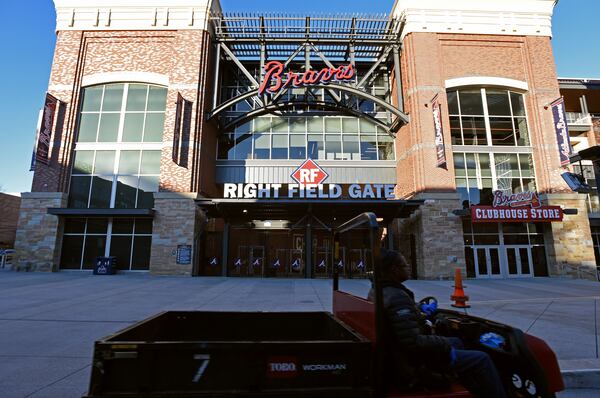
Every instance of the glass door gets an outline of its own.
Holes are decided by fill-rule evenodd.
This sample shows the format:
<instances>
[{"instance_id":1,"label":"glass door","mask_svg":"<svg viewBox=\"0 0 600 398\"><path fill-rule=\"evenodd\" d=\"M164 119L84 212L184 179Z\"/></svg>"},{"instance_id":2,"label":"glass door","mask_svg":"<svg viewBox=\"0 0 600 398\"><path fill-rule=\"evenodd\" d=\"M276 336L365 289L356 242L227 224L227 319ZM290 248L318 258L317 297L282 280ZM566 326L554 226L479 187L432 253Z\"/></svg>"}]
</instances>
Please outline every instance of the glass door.
<instances>
[{"instance_id":1,"label":"glass door","mask_svg":"<svg viewBox=\"0 0 600 398\"><path fill-rule=\"evenodd\" d=\"M507 270L507 277L533 277L531 247L524 245L513 245L509 246L506 246Z\"/></svg>"},{"instance_id":2,"label":"glass door","mask_svg":"<svg viewBox=\"0 0 600 398\"><path fill-rule=\"evenodd\" d=\"M500 253L499 246L476 246L473 248L475 255L475 270L477 278L501 278L502 276L500 264Z\"/></svg>"}]
</instances>

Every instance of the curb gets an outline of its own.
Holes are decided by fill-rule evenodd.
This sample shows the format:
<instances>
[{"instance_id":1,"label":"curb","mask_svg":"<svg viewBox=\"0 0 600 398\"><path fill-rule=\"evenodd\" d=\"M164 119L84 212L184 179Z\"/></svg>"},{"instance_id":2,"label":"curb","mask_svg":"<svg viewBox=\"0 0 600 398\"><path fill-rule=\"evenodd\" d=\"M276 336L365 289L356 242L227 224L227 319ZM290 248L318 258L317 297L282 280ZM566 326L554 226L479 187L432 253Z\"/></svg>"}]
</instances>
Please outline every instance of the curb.
<instances>
[{"instance_id":1,"label":"curb","mask_svg":"<svg viewBox=\"0 0 600 398\"><path fill-rule=\"evenodd\" d=\"M580 369L576 370L568 370L562 371L563 380L565 385L565 389L600 389L600 369Z\"/></svg>"}]
</instances>

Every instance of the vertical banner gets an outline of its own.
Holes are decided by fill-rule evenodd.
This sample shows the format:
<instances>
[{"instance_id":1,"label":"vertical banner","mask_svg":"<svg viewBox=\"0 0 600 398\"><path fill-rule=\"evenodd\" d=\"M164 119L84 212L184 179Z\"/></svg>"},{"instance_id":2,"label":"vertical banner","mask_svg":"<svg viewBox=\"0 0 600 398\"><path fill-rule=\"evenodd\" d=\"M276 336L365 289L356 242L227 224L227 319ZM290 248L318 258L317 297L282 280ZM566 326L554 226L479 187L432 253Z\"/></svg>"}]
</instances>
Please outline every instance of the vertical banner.
<instances>
[{"instance_id":1,"label":"vertical banner","mask_svg":"<svg viewBox=\"0 0 600 398\"><path fill-rule=\"evenodd\" d=\"M442 121L441 114L441 105L439 101L439 95L436 95L431 101L435 133L436 159L437 157L436 167L446 168L447 162L445 152L445 146L444 142Z\"/></svg>"},{"instance_id":2,"label":"vertical banner","mask_svg":"<svg viewBox=\"0 0 600 398\"><path fill-rule=\"evenodd\" d=\"M41 123L37 141L35 161L45 164L48 164L49 158L50 143L52 134L52 129L54 124L54 120L59 101L47 92L43 110Z\"/></svg>"},{"instance_id":3,"label":"vertical banner","mask_svg":"<svg viewBox=\"0 0 600 398\"><path fill-rule=\"evenodd\" d=\"M561 97L550 105L552 110L555 132L557 139L561 165L562 166L570 164L571 147L565 111L563 98Z\"/></svg>"},{"instance_id":4,"label":"vertical banner","mask_svg":"<svg viewBox=\"0 0 600 398\"><path fill-rule=\"evenodd\" d=\"M179 164L180 158L181 133L183 117L183 110L184 100L180 93L178 93L176 105L175 125L174 132L172 154L172 159L174 163Z\"/></svg>"},{"instance_id":5,"label":"vertical banner","mask_svg":"<svg viewBox=\"0 0 600 398\"><path fill-rule=\"evenodd\" d=\"M39 112L38 116L38 120L36 130L31 157L31 160L30 167L29 171L33 171L35 170L36 162L36 157L38 142L39 137L43 118L43 109L40 109Z\"/></svg>"}]
</instances>

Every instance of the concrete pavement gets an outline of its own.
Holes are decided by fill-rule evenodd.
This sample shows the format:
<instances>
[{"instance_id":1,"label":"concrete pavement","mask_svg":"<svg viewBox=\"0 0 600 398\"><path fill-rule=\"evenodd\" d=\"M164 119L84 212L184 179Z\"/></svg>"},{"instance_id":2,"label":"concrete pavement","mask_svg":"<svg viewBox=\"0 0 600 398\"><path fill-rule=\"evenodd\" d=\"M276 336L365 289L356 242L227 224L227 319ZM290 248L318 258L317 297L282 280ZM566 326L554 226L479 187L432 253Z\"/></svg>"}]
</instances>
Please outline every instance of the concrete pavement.
<instances>
[{"instance_id":1,"label":"concrete pavement","mask_svg":"<svg viewBox=\"0 0 600 398\"><path fill-rule=\"evenodd\" d=\"M144 273L129 273L110 276L94 276L87 272L27 273L0 271L0 396L4 398L80 397L87 391L92 351L94 341L158 312L168 310L301 311L331 311L331 284L330 280L154 277ZM552 346L561 362L561 368L570 372L567 380L571 387L588 388L560 393L559 398L600 396L599 355L600 283L576 280L543 278L538 279L488 280L469 280L465 282L472 307L470 313L512 325L544 339ZM449 307L452 281L408 281L408 285L418 297L429 295L437 296L442 307ZM370 284L364 280L341 280L341 289L366 296Z\"/></svg>"}]
</instances>

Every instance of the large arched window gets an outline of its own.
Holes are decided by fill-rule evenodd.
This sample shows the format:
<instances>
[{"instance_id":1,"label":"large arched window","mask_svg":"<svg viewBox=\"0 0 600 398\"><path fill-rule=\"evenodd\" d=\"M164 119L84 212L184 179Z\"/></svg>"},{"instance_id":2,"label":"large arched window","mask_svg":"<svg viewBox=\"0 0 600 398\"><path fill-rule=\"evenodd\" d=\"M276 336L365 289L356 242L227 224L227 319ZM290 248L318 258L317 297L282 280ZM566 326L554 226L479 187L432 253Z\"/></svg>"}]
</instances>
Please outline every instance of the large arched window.
<instances>
[{"instance_id":1,"label":"large arched window","mask_svg":"<svg viewBox=\"0 0 600 398\"><path fill-rule=\"evenodd\" d=\"M530 141L523 95L519 93L504 89L478 88L476 89L466 89L452 90L447 92L451 128L452 144L457 145L524 146L531 146Z\"/></svg>"},{"instance_id":2,"label":"large arched window","mask_svg":"<svg viewBox=\"0 0 600 398\"><path fill-rule=\"evenodd\" d=\"M80 208L153 208L153 192L158 191L158 184L163 130L166 105L166 88L152 85L135 83L119 83L102 85L85 88L83 94L74 163L70 186L69 207Z\"/></svg>"},{"instance_id":3,"label":"large arched window","mask_svg":"<svg viewBox=\"0 0 600 398\"><path fill-rule=\"evenodd\" d=\"M153 192L158 192L162 142L166 105L167 89L160 86L137 83L118 83L92 86L83 89L69 194L69 208L121 209L150 208L154 206ZM96 256L116 256L117 268L121 270L148 270L152 237L152 218L100 217L86 218L69 218L65 219L61 264L61 268L72 269L90 269Z\"/></svg>"}]
</instances>

